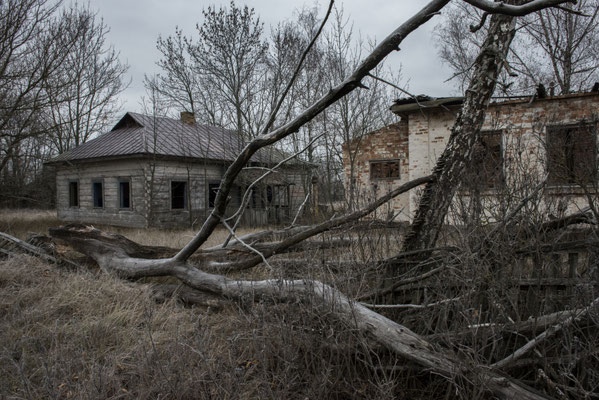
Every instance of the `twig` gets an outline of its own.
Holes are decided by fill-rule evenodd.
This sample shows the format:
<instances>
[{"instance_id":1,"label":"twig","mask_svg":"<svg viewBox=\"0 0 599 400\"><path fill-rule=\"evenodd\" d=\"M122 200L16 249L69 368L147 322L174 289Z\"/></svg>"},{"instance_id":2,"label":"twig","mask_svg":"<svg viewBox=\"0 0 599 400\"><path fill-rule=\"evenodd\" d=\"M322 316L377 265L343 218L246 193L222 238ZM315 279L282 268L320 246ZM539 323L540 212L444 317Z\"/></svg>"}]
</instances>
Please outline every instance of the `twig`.
<instances>
[{"instance_id":1,"label":"twig","mask_svg":"<svg viewBox=\"0 0 599 400\"><path fill-rule=\"evenodd\" d=\"M508 214L502 221L500 224L495 227L486 235L484 240L480 243L488 243L489 239L494 235L501 229L507 225L518 213L529 201L536 197L538 193L545 185L549 176L547 173L543 180L534 188L530 194L520 201L520 203L511 211Z\"/></svg>"},{"instance_id":2,"label":"twig","mask_svg":"<svg viewBox=\"0 0 599 400\"><path fill-rule=\"evenodd\" d=\"M452 302L462 299L466 295L462 295L454 298L441 300L436 302L425 304L374 304L365 303L361 302L360 304L364 306L369 308L388 309L422 309L436 306L441 305Z\"/></svg>"},{"instance_id":3,"label":"twig","mask_svg":"<svg viewBox=\"0 0 599 400\"><path fill-rule=\"evenodd\" d=\"M521 5L514 5L508 4L504 1L499 1L495 2L486 0L463 0L466 2L480 9L492 14L501 14L513 16L523 16L546 8L558 6L564 3L575 3L577 0L534 0Z\"/></svg>"},{"instance_id":4,"label":"twig","mask_svg":"<svg viewBox=\"0 0 599 400\"><path fill-rule=\"evenodd\" d=\"M576 314L569 317L563 321L557 324L552 326L546 330L505 358L491 365L492 368L503 368L524 355L534 348L540 343L554 335L565 327L570 325L589 313L589 311L599 303L599 297L593 301L579 313Z\"/></svg>"},{"instance_id":5,"label":"twig","mask_svg":"<svg viewBox=\"0 0 599 400\"><path fill-rule=\"evenodd\" d=\"M239 208L232 216L227 218L226 221L229 221L235 218L237 218L233 227L233 231L235 231L240 223L242 214L248 204L250 199L249 195L254 186L255 186L262 180L271 174L278 171L275 170L285 163L301 154L309 148L314 142L322 137L325 134L323 133L313 138L304 148L297 152L289 156L278 163L270 169L266 168L268 172L266 172L255 180L247 187L243 197ZM231 235L229 235L222 245L223 248L227 246L231 238Z\"/></svg>"},{"instance_id":6,"label":"twig","mask_svg":"<svg viewBox=\"0 0 599 400\"><path fill-rule=\"evenodd\" d=\"M559 5L553 7L569 13L585 17L592 17L592 15L586 14L580 11L565 7Z\"/></svg>"},{"instance_id":7,"label":"twig","mask_svg":"<svg viewBox=\"0 0 599 400\"><path fill-rule=\"evenodd\" d=\"M362 300L370 298L383 296L387 294L391 293L395 291L399 288L406 285L423 280L432 276L446 269L446 266L441 266L425 273L414 277L401 280L397 281L392 285L384 289L377 291L375 291L359 297L358 300Z\"/></svg>"},{"instance_id":8,"label":"twig","mask_svg":"<svg viewBox=\"0 0 599 400\"><path fill-rule=\"evenodd\" d=\"M305 59L315 43L317 39L320 35L331 13L334 4L334 0L330 0L328 9L324 18L318 30L314 36L309 44L304 51L293 74L286 87L277 104L271 113L268 121L262 131L264 135L268 131L274 123L279 110L293 85L297 78L305 60Z\"/></svg>"},{"instance_id":9,"label":"twig","mask_svg":"<svg viewBox=\"0 0 599 400\"><path fill-rule=\"evenodd\" d=\"M231 235L236 238L236 240L249 250L255 253L260 256L267 267L272 270L273 269L262 252L259 251L253 247L248 244L236 235L234 231L228 224L226 220L222 219L222 224L226 227L224 228L228 229Z\"/></svg>"},{"instance_id":10,"label":"twig","mask_svg":"<svg viewBox=\"0 0 599 400\"><path fill-rule=\"evenodd\" d=\"M472 33L474 33L481 29L484 25L489 14L488 12L484 12L478 25L470 25L470 27L469 28Z\"/></svg>"},{"instance_id":11,"label":"twig","mask_svg":"<svg viewBox=\"0 0 599 400\"><path fill-rule=\"evenodd\" d=\"M305 198L298 209L295 215L293 220L289 226L288 228L293 228L302 211L311 195L311 188L306 195Z\"/></svg>"}]
</instances>

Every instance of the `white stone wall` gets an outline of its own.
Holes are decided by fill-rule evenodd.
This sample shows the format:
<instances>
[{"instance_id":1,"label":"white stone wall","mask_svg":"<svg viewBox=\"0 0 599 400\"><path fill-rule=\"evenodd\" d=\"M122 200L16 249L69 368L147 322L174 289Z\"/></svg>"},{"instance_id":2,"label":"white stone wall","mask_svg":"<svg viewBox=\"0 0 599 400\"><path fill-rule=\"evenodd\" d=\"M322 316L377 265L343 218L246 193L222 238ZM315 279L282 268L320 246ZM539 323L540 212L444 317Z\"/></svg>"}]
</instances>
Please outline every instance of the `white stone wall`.
<instances>
[{"instance_id":1,"label":"white stone wall","mask_svg":"<svg viewBox=\"0 0 599 400\"><path fill-rule=\"evenodd\" d=\"M482 131L500 130L504 132L502 139L505 181L516 191L542 179L546 173L546 155L545 151L546 127L553 125L574 124L582 121L591 122L596 125L599 120L599 93L589 93L532 101L511 101L489 105ZM346 188L349 188L349 177L352 171L358 185L367 194L369 189L372 194L367 200L372 200L376 194L372 189L374 182L370 181L368 160L401 154L408 165L402 171L401 181L394 182L400 184L430 174L438 159L444 150L450 135L450 130L455 120L457 108L453 107L449 110L440 108L412 112L402 117L402 122L407 124L407 132L397 128L397 124L375 131L366 136L355 150L357 154L354 170L351 171L347 150L353 146L345 144L344 153L344 161L346 177ZM588 202L579 187L550 187L544 202L547 212L559 207L561 213L575 211L585 206ZM403 211L397 219L401 221L410 220L416 211L420 190L412 190L408 196L394 200L392 208L401 207ZM488 205L497 201L496 192L489 191L486 195ZM402 174L407 169L408 175Z\"/></svg>"}]
</instances>

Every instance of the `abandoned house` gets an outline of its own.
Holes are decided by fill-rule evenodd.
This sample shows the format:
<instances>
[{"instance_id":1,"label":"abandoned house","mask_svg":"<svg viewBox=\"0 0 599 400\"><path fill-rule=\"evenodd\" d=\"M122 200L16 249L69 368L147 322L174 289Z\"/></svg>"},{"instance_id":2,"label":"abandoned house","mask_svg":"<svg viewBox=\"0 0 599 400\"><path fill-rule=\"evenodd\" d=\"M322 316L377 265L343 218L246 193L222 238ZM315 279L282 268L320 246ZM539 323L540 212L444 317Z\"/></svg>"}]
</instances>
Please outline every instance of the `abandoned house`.
<instances>
[{"instance_id":1,"label":"abandoned house","mask_svg":"<svg viewBox=\"0 0 599 400\"><path fill-rule=\"evenodd\" d=\"M192 113L181 113L181 120L149 116L129 112L108 132L52 159L46 163L56 168L57 213L60 220L134 227L184 227L202 223L212 209L223 173L242 148L238 135L233 131L213 126L197 124ZM305 185L309 180L309 168L299 160L290 160L250 189L242 222L255 225L283 223L292 218L304 199ZM274 148L261 150L253 156L252 161L241 174L229 200L228 209L230 215L240 207L246 188L267 170L288 156Z\"/></svg>"},{"instance_id":2,"label":"abandoned house","mask_svg":"<svg viewBox=\"0 0 599 400\"><path fill-rule=\"evenodd\" d=\"M471 173L465 180L465 187L460 188L458 198L468 196L475 190L482 198L497 199L500 192L517 187L520 194L525 193L524 185L532 186L546 178L546 193L555 200L547 208L555 206L558 210L546 212L573 212L587 205L587 193L597 193L597 126L599 115L599 91L557 96L543 96L497 99L489 105L479 139L474 152ZM398 122L344 144L344 170L347 193L352 201L363 204L411 180L430 174L447 143L458 111L463 101L462 97L438 98L420 97L396 100L390 110L401 118ZM410 221L416 211L418 191L411 191L397 197L384 208L377 210L379 218L392 218L398 221Z\"/></svg>"}]
</instances>

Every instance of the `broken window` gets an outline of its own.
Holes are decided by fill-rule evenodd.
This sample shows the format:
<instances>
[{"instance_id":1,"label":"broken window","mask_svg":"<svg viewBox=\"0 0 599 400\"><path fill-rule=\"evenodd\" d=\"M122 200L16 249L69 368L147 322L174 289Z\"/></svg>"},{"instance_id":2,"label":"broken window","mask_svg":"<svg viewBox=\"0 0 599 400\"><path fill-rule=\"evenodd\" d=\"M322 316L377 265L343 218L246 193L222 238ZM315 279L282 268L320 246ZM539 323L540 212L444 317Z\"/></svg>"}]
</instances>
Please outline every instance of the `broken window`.
<instances>
[{"instance_id":1,"label":"broken window","mask_svg":"<svg viewBox=\"0 0 599 400\"><path fill-rule=\"evenodd\" d=\"M586 184L594 182L596 175L596 134L593 125L587 124L579 124L577 125L547 127L547 142L548 148L547 155L549 178L550 184Z\"/></svg>"},{"instance_id":2,"label":"broken window","mask_svg":"<svg viewBox=\"0 0 599 400\"><path fill-rule=\"evenodd\" d=\"M93 207L96 208L103 208L103 183L101 180L97 180L92 182L92 187Z\"/></svg>"},{"instance_id":3,"label":"broken window","mask_svg":"<svg viewBox=\"0 0 599 400\"><path fill-rule=\"evenodd\" d=\"M548 180L550 184L562 185L577 184L584 184L595 183L597 169L596 154L596 131L594 126L590 124L576 124L578 125L556 126L547 127L547 165L549 176Z\"/></svg>"},{"instance_id":4,"label":"broken window","mask_svg":"<svg viewBox=\"0 0 599 400\"><path fill-rule=\"evenodd\" d=\"M503 166L502 141L502 131L481 131L478 139L475 145L473 156L473 163L472 170L476 176L474 183L485 189L496 188L500 187L504 183Z\"/></svg>"},{"instance_id":5,"label":"broken window","mask_svg":"<svg viewBox=\"0 0 599 400\"><path fill-rule=\"evenodd\" d=\"M258 187L252 187L251 190L251 208L256 209L265 207L264 206L263 198L260 194L260 188Z\"/></svg>"},{"instance_id":6,"label":"broken window","mask_svg":"<svg viewBox=\"0 0 599 400\"><path fill-rule=\"evenodd\" d=\"M379 160L375 161L370 161L370 177L372 180L383 179L396 179L400 178L400 160Z\"/></svg>"},{"instance_id":7,"label":"broken window","mask_svg":"<svg viewBox=\"0 0 599 400\"><path fill-rule=\"evenodd\" d=\"M210 183L208 186L208 204L210 208L213 208L215 204L216 196L218 192L220 185L220 183Z\"/></svg>"},{"instance_id":8,"label":"broken window","mask_svg":"<svg viewBox=\"0 0 599 400\"><path fill-rule=\"evenodd\" d=\"M79 205L79 196L78 181L70 181L69 184L69 207L78 207Z\"/></svg>"},{"instance_id":9,"label":"broken window","mask_svg":"<svg viewBox=\"0 0 599 400\"><path fill-rule=\"evenodd\" d=\"M185 209L187 205L187 181L171 181L171 209Z\"/></svg>"},{"instance_id":10,"label":"broken window","mask_svg":"<svg viewBox=\"0 0 599 400\"><path fill-rule=\"evenodd\" d=\"M130 181L129 179L120 179L119 182L119 208L126 209L130 208L130 192L131 188Z\"/></svg>"},{"instance_id":11,"label":"broken window","mask_svg":"<svg viewBox=\"0 0 599 400\"><path fill-rule=\"evenodd\" d=\"M273 189L274 189L274 201L275 205L284 207L288 206L289 198L289 187L286 185L275 185Z\"/></svg>"},{"instance_id":12,"label":"broken window","mask_svg":"<svg viewBox=\"0 0 599 400\"><path fill-rule=\"evenodd\" d=\"M266 204L269 206L281 207L285 207L289 205L289 185L266 185Z\"/></svg>"}]
</instances>

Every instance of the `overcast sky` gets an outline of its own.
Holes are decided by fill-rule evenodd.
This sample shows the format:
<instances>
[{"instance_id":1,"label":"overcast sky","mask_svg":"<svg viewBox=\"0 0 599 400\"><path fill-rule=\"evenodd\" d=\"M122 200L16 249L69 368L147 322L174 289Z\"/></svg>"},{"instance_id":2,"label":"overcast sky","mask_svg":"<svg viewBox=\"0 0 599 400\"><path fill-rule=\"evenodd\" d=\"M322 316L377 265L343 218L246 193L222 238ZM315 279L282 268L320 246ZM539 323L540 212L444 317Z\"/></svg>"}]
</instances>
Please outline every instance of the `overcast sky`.
<instances>
[{"instance_id":1,"label":"overcast sky","mask_svg":"<svg viewBox=\"0 0 599 400\"><path fill-rule=\"evenodd\" d=\"M145 94L142 81L145 74L151 75L160 72L155 63L160 57L155 45L159 35L166 36L173 34L178 25L186 35L193 35L196 23L202 20L201 10L211 5L227 6L230 1L180 0L90 0L90 7L96 10L110 29L108 40L121 55L121 59L129 64L130 87L122 94L123 111L140 111L140 98ZM385 64L396 69L401 66L404 84L415 94L428 94L434 96L452 95L456 91L451 84L443 82L450 76L450 72L438 59L432 32L440 17L436 17L408 37L401 46L401 51L390 55ZM345 14L354 24L354 31L361 31L362 37L375 39L379 42L426 3L421 0L337 0L335 5L344 7ZM249 0L245 2L236 0L238 5L246 4L254 9L264 23L266 32L279 22L293 18L295 10L305 4L311 6L317 4L322 16L329 2L323 0L306 2L286 0Z\"/></svg>"}]
</instances>

